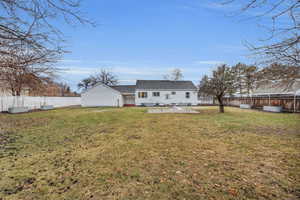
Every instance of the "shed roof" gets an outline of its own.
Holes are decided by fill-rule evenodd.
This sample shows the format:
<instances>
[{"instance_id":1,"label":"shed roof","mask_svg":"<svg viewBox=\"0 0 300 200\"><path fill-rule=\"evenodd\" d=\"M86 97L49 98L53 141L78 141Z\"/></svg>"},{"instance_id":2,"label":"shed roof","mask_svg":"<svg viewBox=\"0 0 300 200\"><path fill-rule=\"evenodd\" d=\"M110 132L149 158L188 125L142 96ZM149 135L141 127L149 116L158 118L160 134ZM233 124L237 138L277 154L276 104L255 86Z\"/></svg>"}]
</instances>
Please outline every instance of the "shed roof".
<instances>
[{"instance_id":1,"label":"shed roof","mask_svg":"<svg viewBox=\"0 0 300 200\"><path fill-rule=\"evenodd\" d=\"M167 90L197 90L197 88L193 83L192 81L180 81L162 80L137 80L136 85L136 89L148 89Z\"/></svg>"},{"instance_id":2,"label":"shed roof","mask_svg":"<svg viewBox=\"0 0 300 200\"><path fill-rule=\"evenodd\" d=\"M121 93L135 93L135 90L136 86L134 85L116 85L114 86L109 86L112 88L120 92Z\"/></svg>"}]
</instances>

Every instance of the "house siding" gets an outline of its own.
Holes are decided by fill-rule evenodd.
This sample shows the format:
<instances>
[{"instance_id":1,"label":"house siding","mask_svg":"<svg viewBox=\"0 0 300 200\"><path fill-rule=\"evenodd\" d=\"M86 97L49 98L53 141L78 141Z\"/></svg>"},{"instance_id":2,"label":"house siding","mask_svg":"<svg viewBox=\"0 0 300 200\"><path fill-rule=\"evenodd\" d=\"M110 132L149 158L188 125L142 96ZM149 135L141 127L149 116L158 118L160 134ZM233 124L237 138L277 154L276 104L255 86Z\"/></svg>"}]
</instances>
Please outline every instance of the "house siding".
<instances>
[{"instance_id":1,"label":"house siding","mask_svg":"<svg viewBox=\"0 0 300 200\"><path fill-rule=\"evenodd\" d=\"M179 104L183 103L184 104L188 104L197 105L198 103L197 91L193 90L180 90L182 91L174 90L143 90L137 89L135 93L135 102L137 106L141 106L143 104L148 104L146 103L153 104L151 103L158 104ZM147 98L139 98L138 96L138 92L147 92ZM153 96L153 92L160 92L160 96L159 97L155 96ZM190 98L186 98L186 92L190 92ZM176 92L176 94L172 96L172 92ZM169 99L166 99L167 94L169 97Z\"/></svg>"}]
</instances>

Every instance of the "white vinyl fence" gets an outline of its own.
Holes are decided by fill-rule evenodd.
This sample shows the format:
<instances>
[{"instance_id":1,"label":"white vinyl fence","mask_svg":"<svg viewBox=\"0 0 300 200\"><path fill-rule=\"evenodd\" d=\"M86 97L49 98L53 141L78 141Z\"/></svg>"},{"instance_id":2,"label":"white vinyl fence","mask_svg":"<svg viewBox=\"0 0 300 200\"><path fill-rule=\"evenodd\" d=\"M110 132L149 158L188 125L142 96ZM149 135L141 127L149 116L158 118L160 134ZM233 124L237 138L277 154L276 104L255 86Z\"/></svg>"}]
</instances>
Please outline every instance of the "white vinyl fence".
<instances>
[{"instance_id":1,"label":"white vinyl fence","mask_svg":"<svg viewBox=\"0 0 300 200\"><path fill-rule=\"evenodd\" d=\"M202 105L214 105L214 101L213 97L199 97L198 100L199 104Z\"/></svg>"},{"instance_id":2,"label":"white vinyl fence","mask_svg":"<svg viewBox=\"0 0 300 200\"><path fill-rule=\"evenodd\" d=\"M47 105L52 105L55 107L63 107L79 105L81 104L81 97L41 97L21 96L0 96L0 112L7 111L9 107L27 107L30 109L38 109L42 107L40 106Z\"/></svg>"}]
</instances>

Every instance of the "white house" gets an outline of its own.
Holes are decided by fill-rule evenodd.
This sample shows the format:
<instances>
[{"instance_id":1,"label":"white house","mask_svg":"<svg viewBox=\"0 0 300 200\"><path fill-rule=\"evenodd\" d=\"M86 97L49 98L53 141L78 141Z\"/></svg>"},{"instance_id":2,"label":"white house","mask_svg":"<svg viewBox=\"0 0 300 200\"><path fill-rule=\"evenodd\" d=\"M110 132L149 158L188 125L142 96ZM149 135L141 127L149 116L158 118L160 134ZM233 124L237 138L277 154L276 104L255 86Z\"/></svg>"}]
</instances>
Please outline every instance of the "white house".
<instances>
[{"instance_id":1,"label":"white house","mask_svg":"<svg viewBox=\"0 0 300 200\"><path fill-rule=\"evenodd\" d=\"M124 106L144 106L167 105L198 105L197 89L195 85L190 81L181 81L159 80L137 80L136 85L127 85L107 86L100 83L82 93L82 106L86 107L105 106L121 107Z\"/></svg>"},{"instance_id":2,"label":"white house","mask_svg":"<svg viewBox=\"0 0 300 200\"><path fill-rule=\"evenodd\" d=\"M174 104L179 105L197 105L198 101L197 94L197 89L195 85L190 81L180 81L158 80L139 80L136 82L135 99L135 105L170 105Z\"/></svg>"}]
</instances>

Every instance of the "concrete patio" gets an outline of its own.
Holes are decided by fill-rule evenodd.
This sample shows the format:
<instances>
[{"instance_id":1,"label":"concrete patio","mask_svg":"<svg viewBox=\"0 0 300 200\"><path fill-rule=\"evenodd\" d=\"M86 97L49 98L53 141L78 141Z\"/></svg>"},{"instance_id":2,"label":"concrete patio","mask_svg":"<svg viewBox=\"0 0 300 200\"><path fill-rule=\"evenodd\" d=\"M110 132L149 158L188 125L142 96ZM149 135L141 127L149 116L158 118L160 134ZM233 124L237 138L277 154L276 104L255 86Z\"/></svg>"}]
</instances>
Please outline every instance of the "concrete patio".
<instances>
[{"instance_id":1,"label":"concrete patio","mask_svg":"<svg viewBox=\"0 0 300 200\"><path fill-rule=\"evenodd\" d=\"M148 109L147 113L191 113L195 114L200 112L197 111L192 109L193 108L187 107L173 107L165 108L167 107L164 107L160 108L152 108Z\"/></svg>"}]
</instances>

